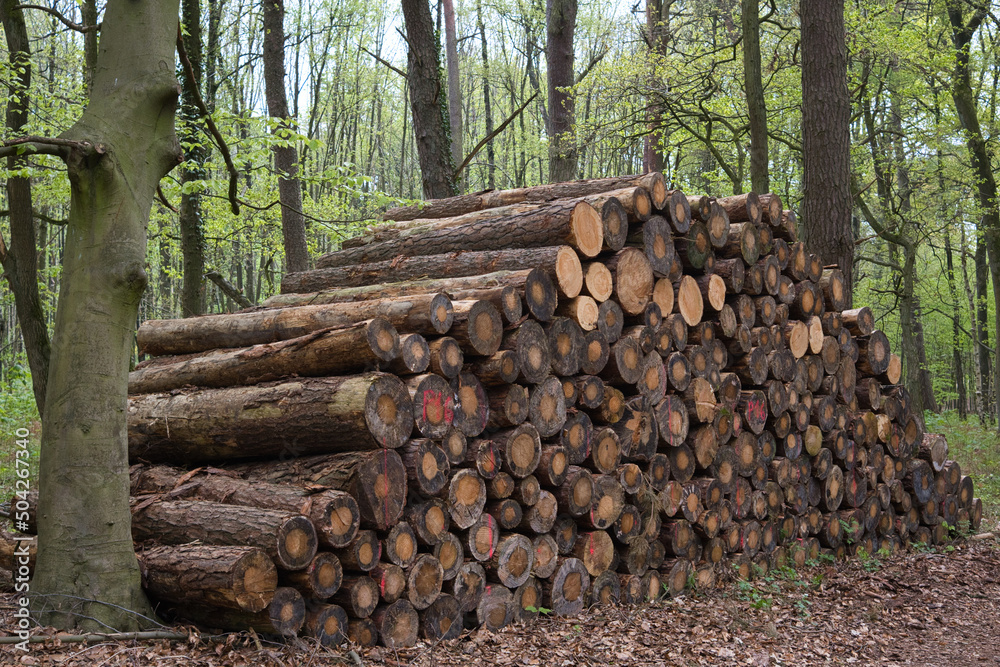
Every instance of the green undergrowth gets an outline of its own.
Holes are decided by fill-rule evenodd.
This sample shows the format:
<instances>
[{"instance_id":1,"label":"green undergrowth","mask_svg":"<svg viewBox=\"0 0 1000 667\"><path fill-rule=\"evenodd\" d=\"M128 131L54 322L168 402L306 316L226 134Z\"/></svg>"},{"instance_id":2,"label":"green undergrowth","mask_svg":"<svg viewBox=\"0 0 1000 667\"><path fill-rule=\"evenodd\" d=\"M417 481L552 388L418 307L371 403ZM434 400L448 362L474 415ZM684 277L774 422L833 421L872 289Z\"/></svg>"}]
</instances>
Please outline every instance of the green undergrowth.
<instances>
[{"instance_id":1,"label":"green undergrowth","mask_svg":"<svg viewBox=\"0 0 1000 667\"><path fill-rule=\"evenodd\" d=\"M30 434L27 439L28 443L30 470L29 482L32 489L37 488L38 459L40 428L39 418L33 396L30 378L26 373L22 375L11 374L6 381L0 383L0 504L8 503L15 489L15 481L17 477L15 458L19 447L17 434L20 429L27 429ZM6 522L0 522L0 526L6 526Z\"/></svg>"},{"instance_id":2,"label":"green undergrowth","mask_svg":"<svg viewBox=\"0 0 1000 667\"><path fill-rule=\"evenodd\" d=\"M928 432L940 433L946 437L949 447L949 457L960 464L963 474L969 475L974 481L975 495L983 501L983 520L981 526L981 531L989 531L995 528L1000 520L1000 435L992 425L982 426L977 417L971 416L964 420L960 419L956 411L948 411L941 414L926 413L925 420Z\"/></svg>"}]
</instances>

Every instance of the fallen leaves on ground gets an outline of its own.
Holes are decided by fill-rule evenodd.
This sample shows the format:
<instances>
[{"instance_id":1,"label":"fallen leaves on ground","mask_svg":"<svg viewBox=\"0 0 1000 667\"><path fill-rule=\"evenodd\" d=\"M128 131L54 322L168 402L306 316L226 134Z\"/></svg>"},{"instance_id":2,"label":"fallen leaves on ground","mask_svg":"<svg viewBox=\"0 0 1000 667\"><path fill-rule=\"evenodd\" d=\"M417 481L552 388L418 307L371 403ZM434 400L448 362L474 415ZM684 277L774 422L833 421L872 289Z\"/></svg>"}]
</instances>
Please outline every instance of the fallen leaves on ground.
<instances>
[{"instance_id":1,"label":"fallen leaves on ground","mask_svg":"<svg viewBox=\"0 0 1000 667\"><path fill-rule=\"evenodd\" d=\"M474 628L455 640L431 645L423 643L406 650L350 648L325 649L306 639L282 645L242 634L230 635L226 642L199 640L194 633L190 641L112 642L98 644L34 645L26 655L8 646L0 647L0 665L77 666L172 665L222 667L238 665L304 667L315 665L463 666L524 665L566 666L657 665L743 665L755 667L786 665L1000 665L1000 545L990 540L954 546L952 552L906 553L884 560L869 560L821 565L798 572L773 572L752 582L729 582L720 588L635 607L596 607L575 618L541 617L531 624L515 624L497 633ZM12 627L13 597L0 597L0 627Z\"/></svg>"}]
</instances>

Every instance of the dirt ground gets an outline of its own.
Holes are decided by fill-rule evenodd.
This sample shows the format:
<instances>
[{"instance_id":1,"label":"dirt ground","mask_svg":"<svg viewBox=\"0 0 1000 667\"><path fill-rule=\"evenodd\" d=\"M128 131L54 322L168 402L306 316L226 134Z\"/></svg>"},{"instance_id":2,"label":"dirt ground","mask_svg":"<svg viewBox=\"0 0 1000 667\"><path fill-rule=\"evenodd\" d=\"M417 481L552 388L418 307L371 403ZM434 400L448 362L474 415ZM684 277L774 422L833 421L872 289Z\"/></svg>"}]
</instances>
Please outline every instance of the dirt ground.
<instances>
[{"instance_id":1,"label":"dirt ground","mask_svg":"<svg viewBox=\"0 0 1000 667\"><path fill-rule=\"evenodd\" d=\"M306 641L279 645L247 634L230 635L226 641L209 641L192 636L188 641L109 642L96 644L34 644L28 654L0 646L0 665L122 666L126 665L203 666L257 665L299 667L318 665L378 665L428 667L436 665L601 665L889 665L1000 665L1000 542L993 537L928 552L911 551L890 558L817 565L799 572L773 572L752 582L731 582L720 588L636 607L599 607L573 618L540 617L534 623L513 625L498 633L472 629L453 641L396 651L385 649L324 649ZM0 628L9 628L14 607L10 596L0 597Z\"/></svg>"}]
</instances>

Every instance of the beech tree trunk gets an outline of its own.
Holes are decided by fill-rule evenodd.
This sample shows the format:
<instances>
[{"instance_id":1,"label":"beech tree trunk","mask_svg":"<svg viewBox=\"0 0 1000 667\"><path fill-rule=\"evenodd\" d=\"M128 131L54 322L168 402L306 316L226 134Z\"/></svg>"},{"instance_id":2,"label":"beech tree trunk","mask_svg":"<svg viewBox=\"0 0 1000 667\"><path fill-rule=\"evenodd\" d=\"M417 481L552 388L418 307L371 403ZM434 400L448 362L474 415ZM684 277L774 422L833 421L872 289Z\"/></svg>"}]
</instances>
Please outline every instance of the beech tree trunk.
<instances>
[{"instance_id":1,"label":"beech tree trunk","mask_svg":"<svg viewBox=\"0 0 1000 667\"><path fill-rule=\"evenodd\" d=\"M289 136L294 129L294 121L289 112L285 86L284 45L284 0L263 0L263 63L267 105L270 116L279 121L275 131L277 142L273 148L275 170L278 175L278 185L286 266L288 272L305 271L309 266L309 256L306 241L305 222L302 210L301 187L298 177L298 155L295 140Z\"/></svg>"},{"instance_id":2,"label":"beech tree trunk","mask_svg":"<svg viewBox=\"0 0 1000 667\"><path fill-rule=\"evenodd\" d=\"M86 112L62 137L77 143L62 152L68 166L71 202L42 433L39 490L39 558L32 586L32 605L38 622L60 628L78 627L96 631L136 629L146 623L135 612L149 618L153 613L142 591L130 530L125 413L128 369L139 300L148 280L145 272L146 224L158 181L180 161L180 150L173 126L179 90L174 72L178 1L111 0L106 9L94 83Z\"/></svg>"},{"instance_id":3,"label":"beech tree trunk","mask_svg":"<svg viewBox=\"0 0 1000 667\"><path fill-rule=\"evenodd\" d=\"M844 274L850 306L853 287L853 250L854 242L851 221L852 206L849 182L850 170L850 100L847 84L847 55L844 19L844 0L813 0L801 3L803 117L802 121L804 188L802 215L804 219L804 239L810 248L819 255L824 265L838 264Z\"/></svg>"}]
</instances>

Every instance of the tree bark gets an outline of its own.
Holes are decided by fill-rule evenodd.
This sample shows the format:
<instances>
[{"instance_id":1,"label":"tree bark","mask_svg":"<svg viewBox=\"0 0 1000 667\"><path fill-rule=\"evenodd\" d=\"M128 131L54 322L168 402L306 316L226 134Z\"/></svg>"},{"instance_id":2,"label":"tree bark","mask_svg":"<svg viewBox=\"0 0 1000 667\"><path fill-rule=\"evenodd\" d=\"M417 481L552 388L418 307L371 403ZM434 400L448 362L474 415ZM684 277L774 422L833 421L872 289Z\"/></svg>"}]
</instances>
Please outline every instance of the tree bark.
<instances>
[{"instance_id":1,"label":"tree bark","mask_svg":"<svg viewBox=\"0 0 1000 667\"><path fill-rule=\"evenodd\" d=\"M477 14L477 26L481 39L481 52L483 67L483 104L485 120L485 128L486 136L491 137L494 132L494 127L489 76L489 56L485 29L482 17L482 9L481 2L477 0L476 8ZM486 143L487 159L487 188L492 190L495 186L495 158L494 139L490 138Z\"/></svg>"},{"instance_id":2,"label":"tree bark","mask_svg":"<svg viewBox=\"0 0 1000 667\"><path fill-rule=\"evenodd\" d=\"M248 546L183 545L179 546L159 546L139 553L144 587L156 597L174 603L187 604L191 603L254 612L263 611L272 601L278 582L278 573L272 560L259 548Z\"/></svg>"},{"instance_id":3,"label":"tree bark","mask_svg":"<svg viewBox=\"0 0 1000 667\"><path fill-rule=\"evenodd\" d=\"M988 13L988 7L978 8L966 22L963 16L963 3L956 0L946 2L947 12L952 28L952 41L955 48L955 67L952 79L952 95L959 120L966 136L966 143L975 176L978 197L983 213L978 225L988 260L993 286L996 324L1000 324L1000 213L997 202L997 183L992 167L992 151L984 136L980 125L975 95L972 88L969 67L969 50L973 36ZM1000 392L994 390L994 416L1000 416ZM995 359L994 378L1000 377L1000 354ZM985 288L978 295L985 302ZM979 276L977 271L977 288L979 285ZM990 367L987 361L983 369ZM988 352L984 347L980 353Z\"/></svg>"},{"instance_id":4,"label":"tree bark","mask_svg":"<svg viewBox=\"0 0 1000 667\"><path fill-rule=\"evenodd\" d=\"M347 328L321 330L296 338L244 348L213 350L207 353L174 357L163 357L145 363L128 375L129 391L134 394L168 391L187 385L206 387L226 387L256 384L295 374L307 376L340 375L367 370L381 362L390 362L398 356L399 342L395 329L383 319L375 318Z\"/></svg>"},{"instance_id":5,"label":"tree bark","mask_svg":"<svg viewBox=\"0 0 1000 667\"><path fill-rule=\"evenodd\" d=\"M335 451L400 447L408 440L413 425L411 401L405 387L392 374L375 374L327 378L302 378L297 381L249 387L231 387L182 393L150 394L133 398L129 405L129 451L132 459L162 462L201 462L264 456L279 457L326 453Z\"/></svg>"},{"instance_id":6,"label":"tree bark","mask_svg":"<svg viewBox=\"0 0 1000 667\"><path fill-rule=\"evenodd\" d=\"M547 38L546 45L549 118L548 135L549 139L549 182L569 181L576 177L577 155L574 121L574 93L572 89L575 83L574 60L574 38L577 10L577 0L546 0L546 16Z\"/></svg>"},{"instance_id":7,"label":"tree bark","mask_svg":"<svg viewBox=\"0 0 1000 667\"><path fill-rule=\"evenodd\" d=\"M847 84L847 58L843 0L818 0L801 3L803 116L802 120L804 189L803 211L805 240L810 248L820 256L824 265L837 264L844 274L850 306L853 287L853 234L851 225L850 160L850 100Z\"/></svg>"},{"instance_id":8,"label":"tree bark","mask_svg":"<svg viewBox=\"0 0 1000 667\"><path fill-rule=\"evenodd\" d=\"M394 326L405 331L432 335L448 333L453 321L452 302L444 293L417 296L264 310L233 314L208 315L197 318L146 321L138 328L137 345L142 353L155 356L160 355L198 353L214 349L242 347L299 337L321 329L352 326L355 322L383 316Z\"/></svg>"},{"instance_id":9,"label":"tree bark","mask_svg":"<svg viewBox=\"0 0 1000 667\"><path fill-rule=\"evenodd\" d=\"M408 45L408 68L407 81L413 124L422 176L424 198L439 199L457 195L457 190L454 180L455 165L451 157L448 136L448 125L445 119L445 96L441 87L438 43L427 0L403 0L402 5Z\"/></svg>"},{"instance_id":10,"label":"tree bark","mask_svg":"<svg viewBox=\"0 0 1000 667\"><path fill-rule=\"evenodd\" d=\"M464 159L463 142L462 96L460 76L454 0L443 0L442 5L445 27L446 57L448 77L448 107L451 141L451 155L454 165L460 165Z\"/></svg>"},{"instance_id":11,"label":"tree bark","mask_svg":"<svg viewBox=\"0 0 1000 667\"><path fill-rule=\"evenodd\" d=\"M62 628L74 627L127 630L144 625L136 610L148 618L153 614L142 592L130 531L125 418L128 366L139 301L147 280L145 271L146 225L157 182L177 164L181 155L174 129L174 117L179 91L173 68L179 4L174 2L109 2L106 12L93 89L88 109L62 137L79 143L65 153L72 197L42 434L39 497L39 558L32 589L35 616L41 623Z\"/></svg>"},{"instance_id":12,"label":"tree bark","mask_svg":"<svg viewBox=\"0 0 1000 667\"><path fill-rule=\"evenodd\" d=\"M278 192L280 201L285 265L287 272L303 271L309 269L309 258L306 240L305 221L302 211L301 186L298 175L299 168L296 141L292 135L295 129L294 119L289 112L285 86L284 45L285 35L283 23L284 15L284 0L263 0L263 61L266 96L269 115L277 121L274 131L276 142L272 149L274 156L274 166L278 176Z\"/></svg>"},{"instance_id":13,"label":"tree bark","mask_svg":"<svg viewBox=\"0 0 1000 667\"><path fill-rule=\"evenodd\" d=\"M768 154L767 113L761 71L759 0L742 0L742 11L744 80L748 111L750 131L750 166L752 190L760 194L770 192Z\"/></svg>"},{"instance_id":14,"label":"tree bark","mask_svg":"<svg viewBox=\"0 0 1000 667\"><path fill-rule=\"evenodd\" d=\"M204 135L196 125L202 121L198 105L203 69L203 59L200 0L182 0L183 29L181 35L185 52L190 63L193 78L188 76L186 68L181 68L180 80L182 93L179 115L181 120L180 133L185 150L185 162L181 171L182 194L178 214L178 220L181 243L183 278L181 293L181 312L184 317L196 316L204 313L206 304L204 275L205 271L205 248L200 193L198 189L186 190L186 185L203 181L208 177L204 166L210 154L203 142Z\"/></svg>"},{"instance_id":15,"label":"tree bark","mask_svg":"<svg viewBox=\"0 0 1000 667\"><path fill-rule=\"evenodd\" d=\"M9 249L4 248L0 237L0 261L14 297L15 307L31 374L34 397L39 413L44 411L47 380L51 348L46 319L38 288L38 261L30 178L12 175L6 181L11 244ZM11 94L7 102L6 123L9 133L15 136L20 134L28 120L31 68L30 45L23 10L18 9L17 0L4 0L0 8L11 68ZM7 158L7 169L14 170L21 168L26 160L12 155Z\"/></svg>"},{"instance_id":16,"label":"tree bark","mask_svg":"<svg viewBox=\"0 0 1000 667\"><path fill-rule=\"evenodd\" d=\"M952 338L951 345L953 353L953 374L958 400L958 410L960 418L964 420L967 415L967 396L965 376L960 342L962 338L960 319L960 310L958 306L958 296L957 292L952 248L949 234L945 234L945 248L949 294L952 302Z\"/></svg>"}]
</instances>

